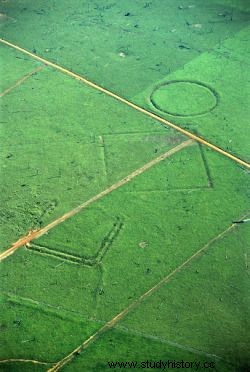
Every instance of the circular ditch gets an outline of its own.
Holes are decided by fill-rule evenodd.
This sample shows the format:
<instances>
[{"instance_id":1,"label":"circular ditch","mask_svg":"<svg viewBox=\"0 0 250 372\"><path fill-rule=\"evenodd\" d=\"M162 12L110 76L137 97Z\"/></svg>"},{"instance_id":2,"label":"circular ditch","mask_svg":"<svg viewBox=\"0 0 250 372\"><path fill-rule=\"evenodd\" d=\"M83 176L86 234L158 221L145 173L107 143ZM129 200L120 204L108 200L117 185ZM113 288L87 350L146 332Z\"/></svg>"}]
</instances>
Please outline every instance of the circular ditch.
<instances>
[{"instance_id":1,"label":"circular ditch","mask_svg":"<svg viewBox=\"0 0 250 372\"><path fill-rule=\"evenodd\" d=\"M150 97L150 100L152 104L156 109L168 114L175 116L193 116L205 114L212 111L218 105L218 94L214 89L201 82L189 80L176 80L170 81L157 86L153 91Z\"/></svg>"}]
</instances>

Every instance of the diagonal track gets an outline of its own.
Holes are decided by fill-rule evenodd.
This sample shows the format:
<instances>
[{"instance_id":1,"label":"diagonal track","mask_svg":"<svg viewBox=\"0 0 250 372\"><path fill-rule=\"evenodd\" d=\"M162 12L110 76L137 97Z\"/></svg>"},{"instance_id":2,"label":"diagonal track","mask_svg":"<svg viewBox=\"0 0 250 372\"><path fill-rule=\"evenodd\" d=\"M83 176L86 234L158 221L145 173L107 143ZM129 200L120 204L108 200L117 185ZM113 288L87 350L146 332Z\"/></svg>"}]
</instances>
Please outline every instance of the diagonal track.
<instances>
[{"instance_id":1,"label":"diagonal track","mask_svg":"<svg viewBox=\"0 0 250 372\"><path fill-rule=\"evenodd\" d=\"M36 68L28 73L18 80L12 85L6 89L1 93L0 94L0 98L1 98L7 94L15 88L23 83L29 78L36 74L38 72L44 69L44 66L39 66L41 67Z\"/></svg>"},{"instance_id":2,"label":"diagonal track","mask_svg":"<svg viewBox=\"0 0 250 372\"><path fill-rule=\"evenodd\" d=\"M66 220L72 217L87 207L91 204L97 201L115 190L128 183L136 177L143 173L155 165L179 151L186 147L194 144L195 142L190 139L183 142L170 150L155 158L130 174L124 178L88 200L72 210L41 229L32 231L27 235L21 238L16 242L8 249L3 252L0 256L0 262L12 254L18 249L23 246L47 233L50 230Z\"/></svg>"},{"instance_id":3,"label":"diagonal track","mask_svg":"<svg viewBox=\"0 0 250 372\"><path fill-rule=\"evenodd\" d=\"M53 364L49 362L44 362L31 359L7 359L5 360L1 360L0 362L1 364L10 363L16 363L14 362L23 363L30 363L38 365L48 365L46 366Z\"/></svg>"},{"instance_id":4,"label":"diagonal track","mask_svg":"<svg viewBox=\"0 0 250 372\"><path fill-rule=\"evenodd\" d=\"M201 144L205 145L213 150L247 168L250 168L250 164L243 160L225 151L202 138L195 135L185 130L153 113L142 108L106 89L101 87L79 75L56 64L33 54L26 50L4 40L0 39L1 42L22 52L39 61L92 87L131 107L136 110L184 134L191 139L190 144L194 140ZM104 333L111 328L112 328L131 311L138 306L139 306L144 299L150 296L165 284L169 282L173 276L177 274L207 249L212 244L230 232L236 225L233 224L209 242L190 257L153 287L142 295L102 327L68 355L53 366L49 371L57 371L72 360L77 354L84 350L93 342L99 338ZM112 189L113 185L88 201L82 204L72 211L67 213L57 220L40 230L32 232L28 235L17 242L10 249L15 249L3 258L5 258L12 253L18 248L37 238L46 233L46 232L77 213L88 206L91 203L99 199L126 183L136 176L129 178L133 173L116 184L116 187ZM2 259L2 255L0 255L0 262ZM41 362L41 364L47 364L42 362Z\"/></svg>"},{"instance_id":5,"label":"diagonal track","mask_svg":"<svg viewBox=\"0 0 250 372\"><path fill-rule=\"evenodd\" d=\"M201 144L205 145L213 150L245 167L250 169L250 164L247 162L215 145L200 137L186 130L151 112L141 107L118 95L96 84L82 76L71 71L57 64L43 58L31 52L4 39L0 38L0 42L21 52L67 75L72 77L97 90L108 95L134 109L141 113L150 117L160 122L165 125L174 129L178 131Z\"/></svg>"},{"instance_id":6,"label":"diagonal track","mask_svg":"<svg viewBox=\"0 0 250 372\"><path fill-rule=\"evenodd\" d=\"M65 365L69 363L80 353L86 349L94 342L99 339L99 337L107 331L115 326L129 314L133 310L139 306L145 299L149 297L161 288L171 280L174 276L180 272L186 267L193 261L206 251L209 247L217 241L222 238L233 230L236 226L236 224L233 224L212 239L206 244L192 255L176 268L169 274L162 279L154 286L144 293L120 312L114 317L106 323L80 345L69 354L59 361L51 368L47 372L55 372L62 368Z\"/></svg>"}]
</instances>

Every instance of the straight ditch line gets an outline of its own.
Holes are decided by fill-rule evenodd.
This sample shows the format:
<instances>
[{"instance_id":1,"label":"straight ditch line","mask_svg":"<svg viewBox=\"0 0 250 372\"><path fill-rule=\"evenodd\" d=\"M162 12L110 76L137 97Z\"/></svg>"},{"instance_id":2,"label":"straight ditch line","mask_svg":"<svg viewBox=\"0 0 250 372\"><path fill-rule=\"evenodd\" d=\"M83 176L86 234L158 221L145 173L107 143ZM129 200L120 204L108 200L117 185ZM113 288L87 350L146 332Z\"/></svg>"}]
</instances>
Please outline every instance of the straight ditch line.
<instances>
[{"instance_id":1,"label":"straight ditch line","mask_svg":"<svg viewBox=\"0 0 250 372\"><path fill-rule=\"evenodd\" d=\"M192 255L169 274L161 280L154 286L144 293L138 298L100 328L80 345L69 354L59 361L52 367L47 372L53 372L57 371L67 364L72 361L73 358L86 349L94 342L99 339L99 337L107 331L115 326L119 322L125 318L129 313L140 305L145 299L149 297L161 288L173 278L177 274L181 271L200 255L209 247L214 243L225 236L234 229L236 225L233 224L220 233Z\"/></svg>"},{"instance_id":2,"label":"straight ditch line","mask_svg":"<svg viewBox=\"0 0 250 372\"><path fill-rule=\"evenodd\" d=\"M8 249L3 252L0 256L0 261L2 261L12 254L18 249L23 246L47 233L50 230L63 222L68 219L72 217L84 209L91 204L95 202L126 184L152 167L157 164L174 154L188 146L195 144L195 141L190 139L185 141L168 151L147 163L124 178L88 200L72 210L41 229L32 231L27 235L21 238L16 242Z\"/></svg>"},{"instance_id":3,"label":"straight ditch line","mask_svg":"<svg viewBox=\"0 0 250 372\"><path fill-rule=\"evenodd\" d=\"M190 132L149 111L108 90L79 75L57 64L43 58L37 55L6 40L0 38L0 42L21 52L59 71L78 80L91 87L114 98L119 101L148 116L182 133L188 137L206 146L230 159L247 168L250 168L250 164L243 160L238 157L231 154L221 148Z\"/></svg>"},{"instance_id":4,"label":"straight ditch line","mask_svg":"<svg viewBox=\"0 0 250 372\"><path fill-rule=\"evenodd\" d=\"M13 85L6 89L1 93L0 94L0 98L1 98L7 94L15 88L23 83L29 78L35 74L45 68L43 67L45 66L41 66L37 68L28 73L14 83Z\"/></svg>"},{"instance_id":5,"label":"straight ditch line","mask_svg":"<svg viewBox=\"0 0 250 372\"><path fill-rule=\"evenodd\" d=\"M183 345L174 341L170 340L160 337L149 334L144 333L139 331L127 328L123 326L116 326L115 329L126 334L130 335L134 335L143 338L147 339L164 344L170 345L174 347L182 350L187 351L193 354L198 355L206 356L206 357L218 360L222 360L222 357L219 356L215 354L211 354L195 348L189 346Z\"/></svg>"}]
</instances>

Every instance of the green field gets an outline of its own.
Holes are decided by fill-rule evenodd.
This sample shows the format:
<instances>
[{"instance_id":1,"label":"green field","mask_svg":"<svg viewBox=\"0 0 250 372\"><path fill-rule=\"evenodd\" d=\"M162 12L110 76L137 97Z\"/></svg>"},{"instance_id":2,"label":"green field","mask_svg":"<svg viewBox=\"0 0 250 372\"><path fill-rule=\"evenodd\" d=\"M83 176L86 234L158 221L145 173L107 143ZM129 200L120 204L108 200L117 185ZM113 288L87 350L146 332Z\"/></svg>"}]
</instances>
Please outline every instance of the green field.
<instances>
[{"instance_id":1,"label":"green field","mask_svg":"<svg viewBox=\"0 0 250 372\"><path fill-rule=\"evenodd\" d=\"M1 326L0 371L53 371L164 370L156 362L188 362L181 370L204 370L203 363L211 363L209 371L245 371L249 370L250 316L249 265L250 217L249 146L250 88L249 84L250 6L248 0L159 0L145 1L83 0L62 1L0 0L1 106L1 229L0 234ZM136 367L112 368L108 365L112 362L137 362ZM171 363L165 370L177 370Z\"/></svg>"}]
</instances>

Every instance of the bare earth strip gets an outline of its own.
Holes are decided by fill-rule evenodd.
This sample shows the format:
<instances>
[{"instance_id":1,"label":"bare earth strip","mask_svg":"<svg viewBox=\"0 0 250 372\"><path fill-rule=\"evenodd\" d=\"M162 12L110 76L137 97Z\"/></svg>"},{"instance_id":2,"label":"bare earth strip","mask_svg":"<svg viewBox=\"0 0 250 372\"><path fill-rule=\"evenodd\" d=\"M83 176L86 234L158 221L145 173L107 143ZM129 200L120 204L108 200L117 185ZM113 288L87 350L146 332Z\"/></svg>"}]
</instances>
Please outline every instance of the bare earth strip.
<instances>
[{"instance_id":1,"label":"bare earth strip","mask_svg":"<svg viewBox=\"0 0 250 372\"><path fill-rule=\"evenodd\" d=\"M41 66L37 68L28 73L14 83L13 85L6 89L1 93L0 94L0 98L1 98L7 94L15 88L20 85L24 82L29 78L35 74L45 68L43 67L45 66Z\"/></svg>"},{"instance_id":2,"label":"bare earth strip","mask_svg":"<svg viewBox=\"0 0 250 372\"><path fill-rule=\"evenodd\" d=\"M108 95L134 109L160 122L165 125L170 127L180 132L190 138L198 142L227 157L241 165L245 167L250 169L250 164L247 162L232 154L231 154L217 146L194 134L186 130L151 112L139 106L100 86L88 80L80 75L73 72L59 65L40 57L33 53L12 43L0 38L0 42L21 52L61 72L78 80L91 87Z\"/></svg>"},{"instance_id":3,"label":"bare earth strip","mask_svg":"<svg viewBox=\"0 0 250 372\"><path fill-rule=\"evenodd\" d=\"M23 363L21 362L25 363L29 363L41 365L51 365L52 363L47 362L43 362L35 360L27 359L8 359L4 360L1 360L0 363L11 363L18 362Z\"/></svg>"},{"instance_id":4,"label":"bare earth strip","mask_svg":"<svg viewBox=\"0 0 250 372\"><path fill-rule=\"evenodd\" d=\"M6 258L12 254L18 249L23 246L47 233L50 230L63 222L68 219L72 217L84 209L91 204L97 201L117 189L126 184L155 165L174 154L183 149L195 143L193 140L189 139L190 140L185 141L168 151L147 163L124 178L88 200L72 210L41 229L32 231L27 235L21 238L16 242L8 249L3 252L0 256L0 261L2 261Z\"/></svg>"},{"instance_id":5,"label":"bare earth strip","mask_svg":"<svg viewBox=\"0 0 250 372\"><path fill-rule=\"evenodd\" d=\"M22 48L0 38L0 42L24 53L48 66L49 66L83 83L108 95L134 109L186 135L190 140L184 142L167 152L146 164L126 177L111 186L88 200L43 228L35 231L31 231L27 236L21 238L8 249L0 255L0 261L5 259L19 248L47 233L51 229L78 213L94 202L100 199L129 182L134 178L147 170L156 164L180 150L196 142L205 145L213 150L247 168L250 168L250 164L243 160L212 144L204 139L199 137L147 110L142 108L106 89L101 87L79 75L56 64L40 57ZM134 309L138 307L143 301L157 291L166 284L177 274L203 253L207 249L214 243L232 231L237 225L233 224L211 240L155 285L143 294L100 328L79 346L62 359L53 365L48 371L57 371L74 359L74 357L86 349L103 334L110 329L114 327L130 313ZM1 97L23 82L37 71L34 71L26 75L12 86L4 91L0 96ZM19 359L2 360L1 363L12 362L29 362L39 364L51 365L51 363L41 362L33 360ZM36 70L40 70L41 67Z\"/></svg>"},{"instance_id":6,"label":"bare earth strip","mask_svg":"<svg viewBox=\"0 0 250 372\"><path fill-rule=\"evenodd\" d=\"M87 339L79 346L48 370L48 372L53 372L57 371L67 364L72 361L73 358L83 351L88 348L88 346L94 342L104 333L115 326L118 322L124 319L129 312L136 308L147 298L157 291L164 285L169 282L172 278L187 266L194 260L203 253L208 248L214 243L232 231L236 226L236 224L233 224L220 233L192 255L180 265L169 274L161 280L154 286L143 294L118 314L100 328L92 335Z\"/></svg>"},{"instance_id":7,"label":"bare earth strip","mask_svg":"<svg viewBox=\"0 0 250 372\"><path fill-rule=\"evenodd\" d=\"M82 313L72 310L65 309L60 306L60 309L56 306L43 302L36 301L31 298L27 298L19 296L13 293L3 293L9 299L7 300L14 304L17 303L27 307L30 307L39 311L47 312L48 310L52 310L54 314L59 314L57 315L64 318L66 317L72 320L72 316L74 317L74 321L78 322L83 320L86 322L92 322L93 318L88 318L84 317ZM185 345L175 342L175 341L134 330L133 330L120 325L114 327L121 332L127 334L132 335L136 335L142 338L156 341L162 344L167 344L173 346L182 350L188 351L196 355L203 355L210 358L215 358L219 360L223 359L219 356L214 354L210 354L198 349ZM5 360L0 360L1 363L6 363L9 361L22 361L25 359L7 359ZM101 325L105 324L105 321L95 318L94 321ZM40 363L55 365L57 362L42 362Z\"/></svg>"}]
</instances>

